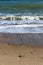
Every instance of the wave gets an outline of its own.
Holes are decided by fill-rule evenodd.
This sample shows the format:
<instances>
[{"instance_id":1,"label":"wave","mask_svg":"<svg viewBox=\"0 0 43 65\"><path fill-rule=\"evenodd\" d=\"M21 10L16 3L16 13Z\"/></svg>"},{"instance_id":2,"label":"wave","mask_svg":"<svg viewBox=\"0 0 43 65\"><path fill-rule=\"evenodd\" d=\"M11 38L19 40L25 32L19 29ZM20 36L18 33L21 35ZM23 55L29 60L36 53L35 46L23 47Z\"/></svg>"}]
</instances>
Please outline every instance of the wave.
<instances>
[{"instance_id":1,"label":"wave","mask_svg":"<svg viewBox=\"0 0 43 65\"><path fill-rule=\"evenodd\" d=\"M20 5L16 5L12 4L14 5L10 5L2 6L0 4L0 10L10 10L21 9L36 9L43 8L43 4L32 4Z\"/></svg>"},{"instance_id":2,"label":"wave","mask_svg":"<svg viewBox=\"0 0 43 65\"><path fill-rule=\"evenodd\" d=\"M16 14L27 15L35 15L35 14L39 15L43 15L43 4L36 4L38 5L34 4L29 4L25 5L17 4L18 5L11 4L13 5L5 4L7 5L3 4L5 5L0 5L0 13L4 14L2 13L7 14ZM30 14L30 13L31 13L32 14Z\"/></svg>"},{"instance_id":3,"label":"wave","mask_svg":"<svg viewBox=\"0 0 43 65\"><path fill-rule=\"evenodd\" d=\"M0 13L0 20L4 20L11 21L17 20L15 21L24 20L43 20L43 16L30 16L18 15L1 15Z\"/></svg>"},{"instance_id":4,"label":"wave","mask_svg":"<svg viewBox=\"0 0 43 65\"><path fill-rule=\"evenodd\" d=\"M13 15L9 15L3 16L0 15L0 32L7 33L43 33L43 16L19 16L15 15L17 16ZM9 20L9 18L10 18L10 19ZM15 18L16 18L16 19L15 20ZM22 19L21 20L21 18L22 18Z\"/></svg>"},{"instance_id":5,"label":"wave","mask_svg":"<svg viewBox=\"0 0 43 65\"><path fill-rule=\"evenodd\" d=\"M12 27L23 26L21 27L26 26L33 25L33 27L37 25L43 26L43 16L17 16L9 15L7 16L1 16L0 19L0 26L4 27L2 28L6 27L4 28L8 27Z\"/></svg>"}]
</instances>

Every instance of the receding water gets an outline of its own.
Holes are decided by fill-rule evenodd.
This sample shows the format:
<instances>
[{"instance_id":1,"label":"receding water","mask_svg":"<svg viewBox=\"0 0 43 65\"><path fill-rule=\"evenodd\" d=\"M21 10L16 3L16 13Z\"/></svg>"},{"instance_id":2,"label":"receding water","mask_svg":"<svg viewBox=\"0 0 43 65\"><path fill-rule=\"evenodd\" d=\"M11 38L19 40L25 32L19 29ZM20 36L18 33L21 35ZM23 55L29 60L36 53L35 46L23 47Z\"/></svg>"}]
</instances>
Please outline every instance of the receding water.
<instances>
[{"instance_id":1,"label":"receding water","mask_svg":"<svg viewBox=\"0 0 43 65\"><path fill-rule=\"evenodd\" d=\"M43 26L42 23L43 25L43 21L37 20L38 21L34 20L23 20L19 21L0 21L0 32L9 33L43 33ZM41 25L42 25L42 26L38 26ZM26 25L26 23L27 23L27 24ZM31 23L31 24L30 25L30 23ZM34 25L34 23L35 23L35 24Z\"/></svg>"}]
</instances>

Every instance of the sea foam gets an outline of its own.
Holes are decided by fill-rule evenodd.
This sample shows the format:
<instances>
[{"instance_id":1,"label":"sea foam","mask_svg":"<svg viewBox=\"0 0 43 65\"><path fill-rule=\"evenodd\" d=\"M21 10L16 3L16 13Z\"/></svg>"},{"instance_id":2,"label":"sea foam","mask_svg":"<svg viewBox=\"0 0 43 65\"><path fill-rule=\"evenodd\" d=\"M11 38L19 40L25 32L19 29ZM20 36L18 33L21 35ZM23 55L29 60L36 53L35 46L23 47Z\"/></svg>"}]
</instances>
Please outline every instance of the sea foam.
<instances>
[{"instance_id":1,"label":"sea foam","mask_svg":"<svg viewBox=\"0 0 43 65\"><path fill-rule=\"evenodd\" d=\"M43 16L23 16L11 15L8 15L4 16L0 16L0 20L11 20L9 21L16 20L43 20Z\"/></svg>"}]
</instances>

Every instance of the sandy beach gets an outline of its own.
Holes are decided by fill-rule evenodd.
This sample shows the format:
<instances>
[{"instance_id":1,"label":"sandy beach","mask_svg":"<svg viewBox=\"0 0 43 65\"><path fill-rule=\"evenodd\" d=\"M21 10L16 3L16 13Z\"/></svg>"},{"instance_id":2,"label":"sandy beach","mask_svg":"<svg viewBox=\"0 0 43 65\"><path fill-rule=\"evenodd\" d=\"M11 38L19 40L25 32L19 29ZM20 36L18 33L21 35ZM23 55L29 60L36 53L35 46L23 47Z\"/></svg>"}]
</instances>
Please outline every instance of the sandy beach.
<instances>
[{"instance_id":1,"label":"sandy beach","mask_svg":"<svg viewBox=\"0 0 43 65\"><path fill-rule=\"evenodd\" d=\"M0 0L0 65L43 65L43 0Z\"/></svg>"},{"instance_id":2,"label":"sandy beach","mask_svg":"<svg viewBox=\"0 0 43 65\"><path fill-rule=\"evenodd\" d=\"M4 43L0 43L0 65L43 65L43 47L35 47L23 45L16 45L12 44L14 45Z\"/></svg>"}]
</instances>

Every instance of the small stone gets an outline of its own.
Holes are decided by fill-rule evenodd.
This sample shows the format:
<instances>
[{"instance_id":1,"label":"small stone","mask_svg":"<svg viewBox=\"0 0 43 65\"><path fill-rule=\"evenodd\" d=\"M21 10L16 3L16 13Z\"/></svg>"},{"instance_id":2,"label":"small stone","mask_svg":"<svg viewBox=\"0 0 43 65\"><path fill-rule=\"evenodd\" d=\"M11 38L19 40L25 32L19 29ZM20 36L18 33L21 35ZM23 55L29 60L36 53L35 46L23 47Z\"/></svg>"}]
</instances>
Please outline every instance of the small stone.
<instances>
[{"instance_id":1,"label":"small stone","mask_svg":"<svg viewBox=\"0 0 43 65\"><path fill-rule=\"evenodd\" d=\"M19 57L22 57L22 55L19 55Z\"/></svg>"}]
</instances>

